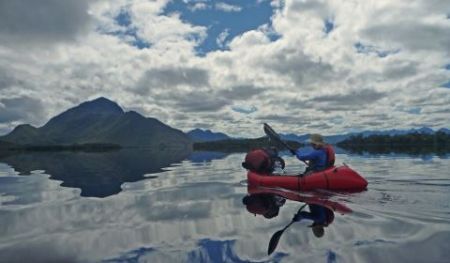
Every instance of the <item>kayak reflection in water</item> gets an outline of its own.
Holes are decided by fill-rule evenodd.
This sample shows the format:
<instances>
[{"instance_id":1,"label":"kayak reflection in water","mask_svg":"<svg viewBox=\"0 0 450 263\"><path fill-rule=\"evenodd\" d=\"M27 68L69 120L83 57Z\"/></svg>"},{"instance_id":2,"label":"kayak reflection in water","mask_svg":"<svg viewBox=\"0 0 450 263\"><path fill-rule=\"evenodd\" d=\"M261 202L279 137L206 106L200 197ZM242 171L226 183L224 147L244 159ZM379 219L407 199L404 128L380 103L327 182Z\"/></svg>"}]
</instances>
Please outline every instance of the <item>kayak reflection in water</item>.
<instances>
[{"instance_id":1,"label":"kayak reflection in water","mask_svg":"<svg viewBox=\"0 0 450 263\"><path fill-rule=\"evenodd\" d=\"M329 195L316 194L310 193L306 194L297 192L279 189L253 186L250 183L247 188L248 194L242 200L248 211L256 216L257 214L269 219L276 217L279 213L281 207L285 205L287 199L292 201L304 203L300 209L295 214L292 219L283 229L279 230L273 234L269 242L268 251L268 255L274 252L278 244L283 233L294 223L305 220L312 221L311 229L315 237L320 238L324 236L325 232L324 228L329 226L334 220L334 211L344 215L353 211L343 204L335 201L329 200ZM309 212L303 210L304 206L309 206Z\"/></svg>"},{"instance_id":2,"label":"kayak reflection in water","mask_svg":"<svg viewBox=\"0 0 450 263\"><path fill-rule=\"evenodd\" d=\"M324 227L326 227L333 222L334 218L334 212L324 206L319 205L315 204L309 204L308 206L310 211L308 212L299 210L293 217L292 221L297 222L304 220L311 220L313 223L308 227L311 227L313 233L317 238L321 238L324 234Z\"/></svg>"},{"instance_id":3,"label":"kayak reflection in water","mask_svg":"<svg viewBox=\"0 0 450 263\"><path fill-rule=\"evenodd\" d=\"M284 205L286 201L286 199L280 196L272 194L267 194L261 193L263 194L257 194L245 196L242 201L246 207L248 212L255 215L261 215L268 219L276 217L279 213L280 207Z\"/></svg>"},{"instance_id":4,"label":"kayak reflection in water","mask_svg":"<svg viewBox=\"0 0 450 263\"><path fill-rule=\"evenodd\" d=\"M261 215L268 219L271 219L278 216L280 208L286 203L286 198L281 196L269 193L261 193L259 194L254 194L245 196L242 201L249 213L256 215ZM334 221L334 212L327 207L316 204L308 204L309 212L303 211L299 209L292 219L293 222L299 222L303 220L308 220L312 221L311 228L315 236L319 238L324 235L324 227L326 227Z\"/></svg>"}]
</instances>

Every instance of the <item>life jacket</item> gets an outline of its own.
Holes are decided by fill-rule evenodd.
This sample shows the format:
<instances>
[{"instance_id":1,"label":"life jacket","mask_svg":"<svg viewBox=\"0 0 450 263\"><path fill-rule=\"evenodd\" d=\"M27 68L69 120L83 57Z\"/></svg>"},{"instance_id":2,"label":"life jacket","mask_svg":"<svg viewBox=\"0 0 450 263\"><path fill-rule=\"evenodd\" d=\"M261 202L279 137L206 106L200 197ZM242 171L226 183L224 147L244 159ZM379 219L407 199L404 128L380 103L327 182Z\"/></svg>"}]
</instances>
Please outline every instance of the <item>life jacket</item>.
<instances>
[{"instance_id":1,"label":"life jacket","mask_svg":"<svg viewBox=\"0 0 450 263\"><path fill-rule=\"evenodd\" d=\"M326 159L326 168L334 166L335 162L335 152L332 146L330 145L323 146L326 153L327 158Z\"/></svg>"},{"instance_id":2,"label":"life jacket","mask_svg":"<svg viewBox=\"0 0 450 263\"><path fill-rule=\"evenodd\" d=\"M309 162L307 170L304 172L313 171L320 171L334 166L335 160L335 152L332 146L330 145L326 145L322 146L321 150L325 152L325 156L326 158L324 167L320 166L321 167L316 167L316 160L309 160Z\"/></svg>"}]
</instances>

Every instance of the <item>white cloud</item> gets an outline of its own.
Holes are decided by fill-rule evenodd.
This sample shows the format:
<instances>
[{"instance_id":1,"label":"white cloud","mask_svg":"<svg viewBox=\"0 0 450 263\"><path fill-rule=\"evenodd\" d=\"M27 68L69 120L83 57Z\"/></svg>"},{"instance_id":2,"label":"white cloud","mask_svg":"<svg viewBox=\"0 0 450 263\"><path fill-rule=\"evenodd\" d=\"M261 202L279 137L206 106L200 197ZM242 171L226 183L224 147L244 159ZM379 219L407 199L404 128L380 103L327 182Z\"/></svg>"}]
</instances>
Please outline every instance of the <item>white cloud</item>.
<instances>
[{"instance_id":1,"label":"white cloud","mask_svg":"<svg viewBox=\"0 0 450 263\"><path fill-rule=\"evenodd\" d=\"M219 2L215 4L215 8L218 10L219 10L226 12L240 12L242 9L242 7L235 5L228 4L223 2Z\"/></svg>"},{"instance_id":2,"label":"white cloud","mask_svg":"<svg viewBox=\"0 0 450 263\"><path fill-rule=\"evenodd\" d=\"M196 56L195 47L207 37L207 28L191 24L176 14L164 15L163 10L168 1L120 0L116 1L79 1L71 3L75 12L63 16L48 14L44 19L27 9L26 0L8 4L11 14L0 18L0 95L0 101L4 101L0 115L0 128L4 131L21 122L42 125L52 116L83 101L99 96L111 98L127 109L136 109L144 115L155 117L185 131L199 125L238 136L261 136L260 123L269 121L282 132L319 132L330 134L356 129L407 128L414 126L448 127L448 113L450 109L450 90L439 86L450 80L450 71L443 68L449 61L450 20L445 17L450 11L448 1L300 1L271 2L276 8L270 25L263 25L257 29L245 32L231 39L225 30L215 41L228 49L208 53L203 57ZM104 32L127 31L114 20L122 10L126 10L138 37L150 44L150 48L140 50L125 39ZM258 110L247 115L234 111L243 105L251 105ZM326 18L334 21L334 30L328 36L323 30ZM356 42L372 47L372 52L358 52ZM55 12L57 8L65 15L67 7L55 4L47 7ZM380 50L397 51L380 58L376 52ZM21 9L29 20L19 21ZM275 41L271 41L269 33L281 36ZM10 107L13 99L21 106ZM419 107L420 114L408 112ZM47 0L40 4L50 5L53 1ZM195 1L187 4L207 3Z\"/></svg>"},{"instance_id":3,"label":"white cloud","mask_svg":"<svg viewBox=\"0 0 450 263\"><path fill-rule=\"evenodd\" d=\"M202 2L196 2L198 3L193 3L193 4L188 6L188 9L194 12L194 11L201 10L205 10L209 7L208 6L206 3Z\"/></svg>"},{"instance_id":4,"label":"white cloud","mask_svg":"<svg viewBox=\"0 0 450 263\"><path fill-rule=\"evenodd\" d=\"M225 48L226 44L226 39L229 35L229 29L225 29L224 31L220 33L216 40L217 45L221 48Z\"/></svg>"},{"instance_id":5,"label":"white cloud","mask_svg":"<svg viewBox=\"0 0 450 263\"><path fill-rule=\"evenodd\" d=\"M69 0L65 1L53 0L42 0L38 1L30 0L19 0L17 1L1 1L0 16L0 43L17 47L22 46L29 47L33 45L47 45L56 42L64 41L68 43L75 40L81 34L86 33L89 28L91 18L88 14L88 0Z\"/></svg>"}]
</instances>

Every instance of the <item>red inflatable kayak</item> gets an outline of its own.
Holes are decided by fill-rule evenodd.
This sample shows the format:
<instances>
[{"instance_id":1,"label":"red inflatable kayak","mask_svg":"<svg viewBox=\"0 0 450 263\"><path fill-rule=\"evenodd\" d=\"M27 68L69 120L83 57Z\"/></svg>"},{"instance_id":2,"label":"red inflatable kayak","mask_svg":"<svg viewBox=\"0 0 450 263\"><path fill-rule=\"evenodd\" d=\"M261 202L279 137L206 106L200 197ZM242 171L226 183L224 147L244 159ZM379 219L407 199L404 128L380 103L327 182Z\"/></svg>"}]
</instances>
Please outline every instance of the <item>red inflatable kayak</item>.
<instances>
[{"instance_id":1,"label":"red inflatable kayak","mask_svg":"<svg viewBox=\"0 0 450 263\"><path fill-rule=\"evenodd\" d=\"M255 186L272 187L278 187L298 191L307 191L319 189L342 191L361 191L366 189L368 182L356 172L349 167L344 165L345 166L334 166L323 171L317 172L301 177L297 175L276 175L268 173L259 173L252 171L247 172L248 183Z\"/></svg>"}]
</instances>

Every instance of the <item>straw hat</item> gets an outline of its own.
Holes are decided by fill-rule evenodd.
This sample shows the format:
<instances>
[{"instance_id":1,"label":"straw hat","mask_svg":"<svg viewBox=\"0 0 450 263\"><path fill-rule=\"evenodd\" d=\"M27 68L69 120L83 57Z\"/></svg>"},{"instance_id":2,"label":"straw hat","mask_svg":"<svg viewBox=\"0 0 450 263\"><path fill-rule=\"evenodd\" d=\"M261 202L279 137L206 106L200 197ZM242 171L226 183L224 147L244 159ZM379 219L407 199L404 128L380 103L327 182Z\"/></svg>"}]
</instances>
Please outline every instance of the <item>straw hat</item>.
<instances>
[{"instance_id":1,"label":"straw hat","mask_svg":"<svg viewBox=\"0 0 450 263\"><path fill-rule=\"evenodd\" d=\"M322 136L319 134L311 134L310 136L309 143L318 145L322 146L326 144L325 143Z\"/></svg>"}]
</instances>

